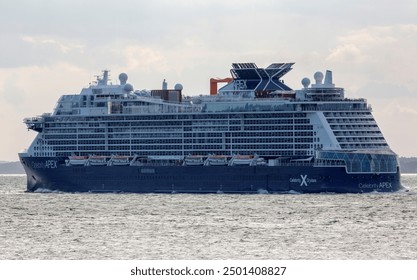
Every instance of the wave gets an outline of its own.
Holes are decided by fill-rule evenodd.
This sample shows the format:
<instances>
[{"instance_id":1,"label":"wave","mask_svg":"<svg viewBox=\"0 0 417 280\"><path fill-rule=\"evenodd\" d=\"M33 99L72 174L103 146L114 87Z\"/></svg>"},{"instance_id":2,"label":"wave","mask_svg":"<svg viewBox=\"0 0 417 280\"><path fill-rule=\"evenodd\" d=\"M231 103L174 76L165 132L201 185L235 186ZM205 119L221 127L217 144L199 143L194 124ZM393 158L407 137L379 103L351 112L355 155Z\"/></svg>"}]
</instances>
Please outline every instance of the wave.
<instances>
[{"instance_id":1,"label":"wave","mask_svg":"<svg viewBox=\"0 0 417 280\"><path fill-rule=\"evenodd\" d=\"M39 188L34 191L32 192L37 193L62 193L62 191L55 190L51 190L46 188Z\"/></svg>"}]
</instances>

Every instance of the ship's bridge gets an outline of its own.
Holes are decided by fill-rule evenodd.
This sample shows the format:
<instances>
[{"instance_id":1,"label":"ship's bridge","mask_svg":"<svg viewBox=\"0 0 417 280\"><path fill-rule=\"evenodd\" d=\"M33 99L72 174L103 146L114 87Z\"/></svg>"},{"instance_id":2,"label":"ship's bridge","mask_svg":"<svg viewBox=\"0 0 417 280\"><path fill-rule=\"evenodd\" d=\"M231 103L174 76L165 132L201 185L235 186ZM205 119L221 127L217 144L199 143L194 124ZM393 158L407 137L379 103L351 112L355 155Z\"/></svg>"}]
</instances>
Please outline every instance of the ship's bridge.
<instances>
[{"instance_id":1,"label":"ship's bridge","mask_svg":"<svg viewBox=\"0 0 417 280\"><path fill-rule=\"evenodd\" d=\"M44 114L41 116L33 117L24 119L24 123L26 124L28 130L33 130L38 132L42 132L44 128L44 118L45 116L49 116L49 114Z\"/></svg>"}]
</instances>

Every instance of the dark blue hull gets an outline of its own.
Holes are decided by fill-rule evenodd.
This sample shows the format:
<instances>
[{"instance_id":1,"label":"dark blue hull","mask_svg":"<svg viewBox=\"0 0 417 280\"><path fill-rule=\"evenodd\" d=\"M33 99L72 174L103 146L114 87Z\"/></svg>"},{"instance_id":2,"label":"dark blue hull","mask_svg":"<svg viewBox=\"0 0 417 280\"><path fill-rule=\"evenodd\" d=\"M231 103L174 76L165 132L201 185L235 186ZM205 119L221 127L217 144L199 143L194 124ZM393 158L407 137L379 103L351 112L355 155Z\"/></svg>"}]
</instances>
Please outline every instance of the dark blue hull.
<instances>
[{"instance_id":1,"label":"dark blue hull","mask_svg":"<svg viewBox=\"0 0 417 280\"><path fill-rule=\"evenodd\" d=\"M402 189L399 170L395 173L373 174L348 174L344 167L285 166L65 166L64 159L41 157L21 157L21 161L27 174L27 190L31 192L43 189L54 191L73 192L117 192L140 193L286 193L290 192L309 193L331 192L338 193L389 192L397 191Z\"/></svg>"}]
</instances>

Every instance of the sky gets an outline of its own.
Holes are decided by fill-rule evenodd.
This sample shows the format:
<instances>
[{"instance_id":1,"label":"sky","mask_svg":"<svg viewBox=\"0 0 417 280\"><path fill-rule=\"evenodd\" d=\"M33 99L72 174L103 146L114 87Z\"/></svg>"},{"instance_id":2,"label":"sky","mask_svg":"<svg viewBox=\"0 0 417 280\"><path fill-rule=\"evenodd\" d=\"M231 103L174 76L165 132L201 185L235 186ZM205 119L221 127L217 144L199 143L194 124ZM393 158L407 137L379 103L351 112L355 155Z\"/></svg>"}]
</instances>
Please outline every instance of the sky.
<instances>
[{"instance_id":1,"label":"sky","mask_svg":"<svg viewBox=\"0 0 417 280\"><path fill-rule=\"evenodd\" d=\"M285 83L295 90L301 88L301 79L308 76L312 81L314 72L332 70L335 86L345 87L345 97L366 98L372 106L374 116L391 148L400 156L417 157L417 0L343 0L226 0L201 1L197 0L111 0L60 0L0 0L0 125L2 133L0 140L0 160L18 161L17 153L30 145L36 133L27 130L22 121L24 117L33 117L52 110L61 94L77 94L105 69L111 69L112 81L116 83L119 73L126 72L135 89L159 89L164 78L172 88L178 82L184 86L183 94L190 95L208 94L210 77L229 77L231 64L235 62L253 62L262 68L276 62L295 62L293 70L284 77Z\"/></svg>"}]
</instances>

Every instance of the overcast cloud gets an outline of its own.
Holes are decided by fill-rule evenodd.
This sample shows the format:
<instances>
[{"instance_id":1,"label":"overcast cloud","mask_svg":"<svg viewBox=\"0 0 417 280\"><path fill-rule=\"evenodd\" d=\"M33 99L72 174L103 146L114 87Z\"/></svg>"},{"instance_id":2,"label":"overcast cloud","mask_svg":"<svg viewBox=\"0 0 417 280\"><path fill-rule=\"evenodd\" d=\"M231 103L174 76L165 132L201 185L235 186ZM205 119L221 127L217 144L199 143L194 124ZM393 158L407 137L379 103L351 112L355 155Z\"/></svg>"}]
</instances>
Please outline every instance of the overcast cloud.
<instances>
[{"instance_id":1,"label":"overcast cloud","mask_svg":"<svg viewBox=\"0 0 417 280\"><path fill-rule=\"evenodd\" d=\"M168 0L139 1L129 0L107 1L89 0L53 1L39 0L35 1L1 0L0 5L0 33L2 40L0 47L0 123L3 133L0 142L0 160L17 160L17 152L29 145L36 133L27 131L21 119L51 111L59 97L65 93L77 93L104 69L111 69L114 81L120 72L127 72L135 89L159 88L164 78L171 85L182 82L185 94L194 95L208 92L210 77L227 77L232 62L254 62L259 66L267 66L273 62L296 62L294 70L285 76L285 82L295 90L301 87L300 80L307 75L311 80L315 71L333 70L334 82L345 89L347 97L365 97L373 106L375 116L391 147L401 156L417 156L415 145L417 141L417 69L417 1L375 1L367 0L341 1L319 0L312 1L268 0L247 1L243 0L214 1Z\"/></svg>"}]
</instances>

